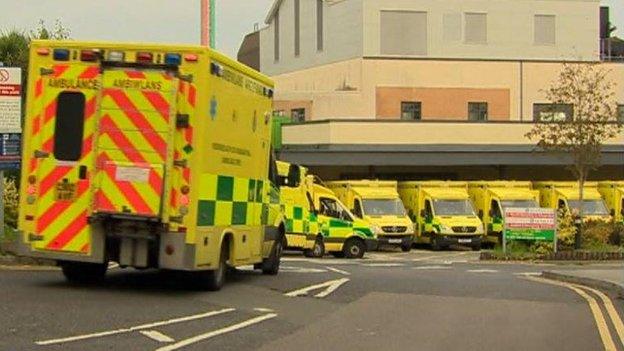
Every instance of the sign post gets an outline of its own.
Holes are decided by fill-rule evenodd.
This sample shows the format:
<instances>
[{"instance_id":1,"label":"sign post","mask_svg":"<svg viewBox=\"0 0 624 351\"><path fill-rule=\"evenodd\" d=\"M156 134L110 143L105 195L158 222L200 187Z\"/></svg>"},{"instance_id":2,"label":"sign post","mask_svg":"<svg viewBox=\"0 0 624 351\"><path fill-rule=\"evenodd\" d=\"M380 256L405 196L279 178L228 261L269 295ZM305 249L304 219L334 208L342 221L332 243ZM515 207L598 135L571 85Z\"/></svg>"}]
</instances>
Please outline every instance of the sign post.
<instances>
[{"instance_id":1,"label":"sign post","mask_svg":"<svg viewBox=\"0 0 624 351\"><path fill-rule=\"evenodd\" d=\"M21 131L22 95L22 85L21 68L0 66L0 226L0 236L4 236L4 174L4 170L15 169L19 169L20 163Z\"/></svg>"},{"instance_id":2,"label":"sign post","mask_svg":"<svg viewBox=\"0 0 624 351\"><path fill-rule=\"evenodd\" d=\"M503 250L506 255L507 240L551 241L553 241L555 254L557 250L557 215L556 210L544 208L506 208L504 213Z\"/></svg>"}]
</instances>

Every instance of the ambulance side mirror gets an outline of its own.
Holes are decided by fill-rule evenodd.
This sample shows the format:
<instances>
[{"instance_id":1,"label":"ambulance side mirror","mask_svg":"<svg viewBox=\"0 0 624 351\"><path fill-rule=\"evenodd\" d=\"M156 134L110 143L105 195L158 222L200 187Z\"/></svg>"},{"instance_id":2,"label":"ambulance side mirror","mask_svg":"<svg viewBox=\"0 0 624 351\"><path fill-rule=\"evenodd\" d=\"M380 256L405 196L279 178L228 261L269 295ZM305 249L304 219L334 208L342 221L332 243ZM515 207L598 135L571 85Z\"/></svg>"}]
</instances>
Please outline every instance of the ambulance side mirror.
<instances>
[{"instance_id":1,"label":"ambulance side mirror","mask_svg":"<svg viewBox=\"0 0 624 351\"><path fill-rule=\"evenodd\" d=\"M426 217L426 213L424 209L423 208L420 212L420 217L424 217L422 218Z\"/></svg>"},{"instance_id":2,"label":"ambulance side mirror","mask_svg":"<svg viewBox=\"0 0 624 351\"><path fill-rule=\"evenodd\" d=\"M610 214L612 217L615 216L615 209L611 209Z\"/></svg>"},{"instance_id":3,"label":"ambulance side mirror","mask_svg":"<svg viewBox=\"0 0 624 351\"><path fill-rule=\"evenodd\" d=\"M479 210L478 212L478 216L480 219L484 219L483 218L484 213L483 210Z\"/></svg>"},{"instance_id":4,"label":"ambulance side mirror","mask_svg":"<svg viewBox=\"0 0 624 351\"><path fill-rule=\"evenodd\" d=\"M493 209L490 209L488 213L490 217L494 217L494 213L495 214Z\"/></svg>"},{"instance_id":5,"label":"ambulance side mirror","mask_svg":"<svg viewBox=\"0 0 624 351\"><path fill-rule=\"evenodd\" d=\"M295 188L300 186L301 180L301 174L300 169L298 166L294 165L290 165L289 169L288 178L288 185L291 187Z\"/></svg>"}]
</instances>

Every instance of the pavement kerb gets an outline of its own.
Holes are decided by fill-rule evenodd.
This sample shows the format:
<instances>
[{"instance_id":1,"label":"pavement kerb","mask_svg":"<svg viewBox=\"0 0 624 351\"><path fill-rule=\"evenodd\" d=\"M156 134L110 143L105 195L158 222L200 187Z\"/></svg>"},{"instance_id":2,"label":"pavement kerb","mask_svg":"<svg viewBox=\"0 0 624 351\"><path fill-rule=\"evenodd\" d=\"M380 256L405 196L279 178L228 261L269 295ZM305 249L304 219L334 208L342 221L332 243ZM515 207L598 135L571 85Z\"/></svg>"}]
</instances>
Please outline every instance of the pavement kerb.
<instances>
[{"instance_id":1,"label":"pavement kerb","mask_svg":"<svg viewBox=\"0 0 624 351\"><path fill-rule=\"evenodd\" d=\"M542 271L542 277L549 279L565 282L589 286L590 287L607 290L614 291L621 297L624 298L624 286L619 284L604 280L582 277L577 276L573 275L565 274L549 271Z\"/></svg>"}]
</instances>

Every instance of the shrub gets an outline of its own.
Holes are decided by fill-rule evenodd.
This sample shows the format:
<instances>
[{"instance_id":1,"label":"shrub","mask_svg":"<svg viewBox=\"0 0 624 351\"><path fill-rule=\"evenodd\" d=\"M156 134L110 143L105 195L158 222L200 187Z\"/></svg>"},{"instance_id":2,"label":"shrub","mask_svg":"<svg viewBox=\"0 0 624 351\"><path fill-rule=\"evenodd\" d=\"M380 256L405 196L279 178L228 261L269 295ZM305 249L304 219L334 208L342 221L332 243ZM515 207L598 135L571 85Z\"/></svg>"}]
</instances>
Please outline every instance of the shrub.
<instances>
[{"instance_id":1,"label":"shrub","mask_svg":"<svg viewBox=\"0 0 624 351\"><path fill-rule=\"evenodd\" d=\"M566 211L559 211L558 214L557 244L558 250L570 250L574 248L575 240L577 229L574 223L573 217Z\"/></svg>"},{"instance_id":2,"label":"shrub","mask_svg":"<svg viewBox=\"0 0 624 351\"><path fill-rule=\"evenodd\" d=\"M611 238L615 230L615 227L613 223L604 222L600 221L590 221L583 224L583 247L592 247L605 245L609 244Z\"/></svg>"}]
</instances>

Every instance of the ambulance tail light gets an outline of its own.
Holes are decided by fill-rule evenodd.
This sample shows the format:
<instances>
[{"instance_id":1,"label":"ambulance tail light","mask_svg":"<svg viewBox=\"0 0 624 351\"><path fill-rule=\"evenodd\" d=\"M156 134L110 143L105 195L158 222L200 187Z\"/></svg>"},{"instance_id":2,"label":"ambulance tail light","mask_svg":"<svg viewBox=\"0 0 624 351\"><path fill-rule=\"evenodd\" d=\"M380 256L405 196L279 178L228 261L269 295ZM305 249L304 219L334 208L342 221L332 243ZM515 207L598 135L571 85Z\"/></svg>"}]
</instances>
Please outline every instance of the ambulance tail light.
<instances>
[{"instance_id":1,"label":"ambulance tail light","mask_svg":"<svg viewBox=\"0 0 624 351\"><path fill-rule=\"evenodd\" d=\"M185 61L190 62L197 62L198 60L198 55L194 54L186 54L184 57Z\"/></svg>"},{"instance_id":2,"label":"ambulance tail light","mask_svg":"<svg viewBox=\"0 0 624 351\"><path fill-rule=\"evenodd\" d=\"M139 63L153 63L153 54L148 52L138 52L136 55L136 62Z\"/></svg>"},{"instance_id":3,"label":"ambulance tail light","mask_svg":"<svg viewBox=\"0 0 624 351\"><path fill-rule=\"evenodd\" d=\"M115 62L123 62L125 57L125 53L120 51L110 51L108 54L107 59L108 61Z\"/></svg>"},{"instance_id":4,"label":"ambulance tail light","mask_svg":"<svg viewBox=\"0 0 624 351\"><path fill-rule=\"evenodd\" d=\"M176 66L181 64L181 56L180 54L172 53L167 53L165 56L164 61L166 65L171 65Z\"/></svg>"},{"instance_id":5,"label":"ambulance tail light","mask_svg":"<svg viewBox=\"0 0 624 351\"><path fill-rule=\"evenodd\" d=\"M54 49L53 54L53 56L54 60L61 61L69 61L70 57L70 51L67 49Z\"/></svg>"},{"instance_id":6,"label":"ambulance tail light","mask_svg":"<svg viewBox=\"0 0 624 351\"><path fill-rule=\"evenodd\" d=\"M43 56L48 56L50 52L51 51L47 48L38 48L36 51L38 55Z\"/></svg>"},{"instance_id":7,"label":"ambulance tail light","mask_svg":"<svg viewBox=\"0 0 624 351\"><path fill-rule=\"evenodd\" d=\"M28 183L31 184L35 184L37 180L36 176L34 175L30 175L28 178Z\"/></svg>"},{"instance_id":8,"label":"ambulance tail light","mask_svg":"<svg viewBox=\"0 0 624 351\"><path fill-rule=\"evenodd\" d=\"M95 50L82 50L80 55L81 61L89 62L93 62L98 60L99 56L99 52Z\"/></svg>"}]
</instances>

